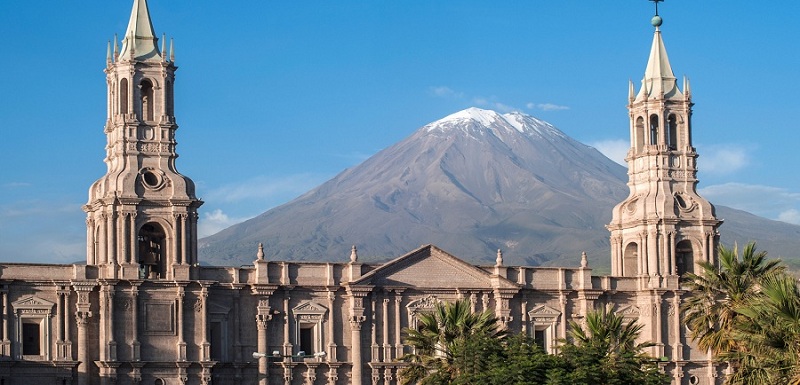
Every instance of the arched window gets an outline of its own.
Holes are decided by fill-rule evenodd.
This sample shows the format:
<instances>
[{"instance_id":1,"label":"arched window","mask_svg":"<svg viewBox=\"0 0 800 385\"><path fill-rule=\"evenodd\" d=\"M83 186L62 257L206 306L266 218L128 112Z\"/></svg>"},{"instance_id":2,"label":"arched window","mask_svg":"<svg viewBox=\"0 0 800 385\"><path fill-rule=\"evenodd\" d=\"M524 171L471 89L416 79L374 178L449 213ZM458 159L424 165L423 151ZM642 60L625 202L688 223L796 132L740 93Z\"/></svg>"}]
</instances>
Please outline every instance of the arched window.
<instances>
[{"instance_id":1,"label":"arched window","mask_svg":"<svg viewBox=\"0 0 800 385\"><path fill-rule=\"evenodd\" d=\"M650 116L650 145L654 145L658 144L658 139L659 119L657 115L654 114Z\"/></svg>"},{"instance_id":2,"label":"arched window","mask_svg":"<svg viewBox=\"0 0 800 385\"><path fill-rule=\"evenodd\" d=\"M691 242L688 240L683 240L676 245L675 255L676 271L677 275L681 276L686 273L693 273L695 261Z\"/></svg>"},{"instance_id":3,"label":"arched window","mask_svg":"<svg viewBox=\"0 0 800 385\"><path fill-rule=\"evenodd\" d=\"M645 143L645 139L646 135L644 125L644 121L643 117L639 116L636 120L635 129L635 136L636 150L639 151L642 149Z\"/></svg>"},{"instance_id":4,"label":"arched window","mask_svg":"<svg viewBox=\"0 0 800 385\"><path fill-rule=\"evenodd\" d=\"M128 114L128 80L124 78L120 80L119 87L120 88L119 93L119 114Z\"/></svg>"},{"instance_id":5,"label":"arched window","mask_svg":"<svg viewBox=\"0 0 800 385\"><path fill-rule=\"evenodd\" d=\"M677 131L678 127L677 123L677 119L675 115L671 114L668 119L668 139L669 141L668 146L672 149L676 149L678 144L677 135Z\"/></svg>"},{"instance_id":6,"label":"arched window","mask_svg":"<svg viewBox=\"0 0 800 385\"><path fill-rule=\"evenodd\" d=\"M141 83L141 97L142 117L144 121L150 121L154 120L154 106L155 102L154 95L154 91L152 83L148 80L143 80Z\"/></svg>"},{"instance_id":7,"label":"arched window","mask_svg":"<svg viewBox=\"0 0 800 385\"><path fill-rule=\"evenodd\" d=\"M159 279L165 277L166 254L166 236L164 231L159 224L150 222L142 226L137 239L138 243L138 254L137 261L140 266L140 279Z\"/></svg>"},{"instance_id":8,"label":"arched window","mask_svg":"<svg viewBox=\"0 0 800 385\"><path fill-rule=\"evenodd\" d=\"M628 244L625 248L623 255L623 270L622 275L628 277L638 276L638 267L639 263L638 258L638 244L633 242Z\"/></svg>"}]
</instances>

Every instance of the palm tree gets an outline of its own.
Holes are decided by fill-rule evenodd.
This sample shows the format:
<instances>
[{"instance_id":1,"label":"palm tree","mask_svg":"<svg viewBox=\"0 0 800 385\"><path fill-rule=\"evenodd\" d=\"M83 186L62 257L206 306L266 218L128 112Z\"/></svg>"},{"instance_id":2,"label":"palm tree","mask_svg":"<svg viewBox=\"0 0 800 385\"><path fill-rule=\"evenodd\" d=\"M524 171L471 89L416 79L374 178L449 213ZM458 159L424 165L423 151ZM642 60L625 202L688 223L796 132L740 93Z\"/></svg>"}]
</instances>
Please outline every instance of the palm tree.
<instances>
[{"instance_id":1,"label":"palm tree","mask_svg":"<svg viewBox=\"0 0 800 385\"><path fill-rule=\"evenodd\" d=\"M800 291L795 278L787 274L774 274L761 280L759 293L751 298L745 305L738 307L736 311L740 317L737 321L733 336L738 342L737 350L722 357L737 361L737 370L729 379L728 383L740 385L759 384L780 384L800 385Z\"/></svg>"},{"instance_id":2,"label":"palm tree","mask_svg":"<svg viewBox=\"0 0 800 385\"><path fill-rule=\"evenodd\" d=\"M460 361L471 360L472 357L461 357L474 349L475 342L484 339L503 339L507 331L500 328L496 318L490 309L481 313L473 313L467 301L459 300L453 303L438 303L432 313L423 313L418 316L416 328L405 329L406 335L405 343L413 348L413 352L405 355L402 360L410 364L401 371L402 384L430 384L449 383L466 366Z\"/></svg>"},{"instance_id":3,"label":"palm tree","mask_svg":"<svg viewBox=\"0 0 800 385\"><path fill-rule=\"evenodd\" d=\"M690 337L697 342L700 348L712 351L717 356L735 351L736 343L732 333L738 314L735 309L745 304L756 292L762 279L780 272L784 269L779 260L767 260L765 251L756 252L756 242L750 242L744 248L740 259L737 248L736 244L732 250L720 245L718 250L720 266L719 270L713 263L699 262L700 269L698 273L686 273L683 277L683 282L690 288L690 294L681 306L684 320L690 331Z\"/></svg>"},{"instance_id":4,"label":"palm tree","mask_svg":"<svg viewBox=\"0 0 800 385\"><path fill-rule=\"evenodd\" d=\"M592 383L607 384L664 384L669 382L667 376L659 370L654 359L644 353L644 349L655 345L651 342L637 343L643 325L634 321L626 322L623 316L615 313L611 304L603 310L588 311L585 320L585 328L575 321L570 321L570 336L573 343L566 342L562 347L562 353L567 365L568 370L562 370L558 376L549 376L551 384L588 384Z\"/></svg>"},{"instance_id":5,"label":"palm tree","mask_svg":"<svg viewBox=\"0 0 800 385\"><path fill-rule=\"evenodd\" d=\"M569 336L580 346L591 346L602 352L606 353L609 358L620 357L624 354L632 352L638 354L646 347L655 346L652 342L637 343L636 341L644 325L633 321L625 322L624 317L614 312L612 305L608 305L604 310L590 311L586 316L586 331L575 321L570 321L570 327Z\"/></svg>"}]
</instances>

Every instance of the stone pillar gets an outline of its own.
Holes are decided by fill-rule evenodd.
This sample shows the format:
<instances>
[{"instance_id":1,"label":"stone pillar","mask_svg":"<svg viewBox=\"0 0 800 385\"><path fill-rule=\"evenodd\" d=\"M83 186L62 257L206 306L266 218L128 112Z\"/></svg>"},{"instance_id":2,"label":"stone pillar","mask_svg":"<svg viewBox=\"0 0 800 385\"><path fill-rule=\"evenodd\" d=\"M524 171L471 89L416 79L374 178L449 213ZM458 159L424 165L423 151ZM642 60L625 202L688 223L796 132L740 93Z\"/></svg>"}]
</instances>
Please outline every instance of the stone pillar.
<instances>
[{"instance_id":1,"label":"stone pillar","mask_svg":"<svg viewBox=\"0 0 800 385\"><path fill-rule=\"evenodd\" d=\"M10 332L9 326L10 314L9 295L8 286L3 284L2 293L3 300L2 305L3 306L2 313L2 355L7 357L11 357L11 343L9 338Z\"/></svg>"},{"instance_id":2,"label":"stone pillar","mask_svg":"<svg viewBox=\"0 0 800 385\"><path fill-rule=\"evenodd\" d=\"M131 345L132 352L131 353L132 361L136 362L140 361L140 343L138 337L138 311L139 307L138 298L138 288L142 281L138 282L131 282L131 305L130 309L131 313L131 334L132 338Z\"/></svg>"},{"instance_id":3,"label":"stone pillar","mask_svg":"<svg viewBox=\"0 0 800 385\"><path fill-rule=\"evenodd\" d=\"M391 362L392 358L391 345L389 339L389 292L385 292L386 297L382 301L382 319L383 323L382 328L382 352L383 350L382 361L385 362Z\"/></svg>"},{"instance_id":4,"label":"stone pillar","mask_svg":"<svg viewBox=\"0 0 800 385\"><path fill-rule=\"evenodd\" d=\"M118 261L119 264L126 264L130 262L129 246L130 242L127 237L130 232L128 229L130 222L127 218L130 216L130 212L123 212L119 216L118 238L120 243L119 245L121 252L120 257Z\"/></svg>"},{"instance_id":5,"label":"stone pillar","mask_svg":"<svg viewBox=\"0 0 800 385\"><path fill-rule=\"evenodd\" d=\"M395 299L395 310L394 314L395 322L395 357L403 357L403 346L401 338L401 315L402 289L395 289L394 291Z\"/></svg>"},{"instance_id":6,"label":"stone pillar","mask_svg":"<svg viewBox=\"0 0 800 385\"><path fill-rule=\"evenodd\" d=\"M180 253L177 257L176 262L178 264L187 264L188 247L187 226L187 214L182 214L179 216L180 220L180 228L179 237L181 244L181 249Z\"/></svg>"},{"instance_id":7,"label":"stone pillar","mask_svg":"<svg viewBox=\"0 0 800 385\"><path fill-rule=\"evenodd\" d=\"M234 361L238 363L242 361L242 347L240 335L241 325L240 304L241 298L240 291L243 285L232 285L233 297L233 310L234 338L233 344L234 350Z\"/></svg>"},{"instance_id":8,"label":"stone pillar","mask_svg":"<svg viewBox=\"0 0 800 385\"><path fill-rule=\"evenodd\" d=\"M96 251L95 228L94 220L91 218L86 218L87 231L87 235L86 239L87 245L87 265L93 265L97 263L96 259L97 255Z\"/></svg>"},{"instance_id":9,"label":"stone pillar","mask_svg":"<svg viewBox=\"0 0 800 385\"><path fill-rule=\"evenodd\" d=\"M328 312L328 331L327 335L328 343L328 362L337 362L337 346L335 343L334 335L335 329L335 316L334 312L336 308L335 307L335 289L333 290L329 290L327 294L329 311Z\"/></svg>"},{"instance_id":10,"label":"stone pillar","mask_svg":"<svg viewBox=\"0 0 800 385\"><path fill-rule=\"evenodd\" d=\"M252 286L252 293L258 300L257 310L255 319L258 333L257 338L257 353L262 353L258 360L258 380L259 385L269 385L268 359L267 355L272 354L269 352L268 335L268 326L269 322L272 318L272 310L269 304L270 297L278 287L271 285L263 285L257 284Z\"/></svg>"},{"instance_id":11,"label":"stone pillar","mask_svg":"<svg viewBox=\"0 0 800 385\"><path fill-rule=\"evenodd\" d=\"M116 262L116 256L117 252L116 247L116 213L112 211L112 212L107 215L107 229L106 233L107 237L107 261L106 261L108 265L114 265Z\"/></svg>"},{"instance_id":12,"label":"stone pillar","mask_svg":"<svg viewBox=\"0 0 800 385\"><path fill-rule=\"evenodd\" d=\"M351 329L351 360L352 364L351 379L353 385L363 385L362 375L363 371L362 346L361 342L362 338L361 332L363 323L366 319L365 314L364 301L364 297L369 294L370 288L366 288L347 286L349 298L349 321Z\"/></svg>"},{"instance_id":13,"label":"stone pillar","mask_svg":"<svg viewBox=\"0 0 800 385\"><path fill-rule=\"evenodd\" d=\"M177 304L177 318L178 322L177 333L177 355L176 360L179 362L185 362L187 358L186 355L186 343L184 337L184 310L185 288L182 284L178 284L176 300Z\"/></svg>"},{"instance_id":14,"label":"stone pillar","mask_svg":"<svg viewBox=\"0 0 800 385\"><path fill-rule=\"evenodd\" d=\"M200 361L210 361L210 344L208 340L207 308L208 286L208 283L201 283L201 289L199 301L200 301L200 323L202 339L200 349Z\"/></svg>"},{"instance_id":15,"label":"stone pillar","mask_svg":"<svg viewBox=\"0 0 800 385\"><path fill-rule=\"evenodd\" d=\"M76 317L78 344L78 358L79 363L77 369L78 385L88 385L91 377L90 368L90 358L88 354L89 346L87 325L92 314L90 310L90 294L94 288L95 284L91 282L72 282L73 288L77 293L78 297L75 316Z\"/></svg>"},{"instance_id":16,"label":"stone pillar","mask_svg":"<svg viewBox=\"0 0 800 385\"><path fill-rule=\"evenodd\" d=\"M131 247L128 256L128 263L138 263L137 257L138 255L138 240L136 234L136 213L132 211L129 215L129 219L130 223L129 227L130 237L130 243Z\"/></svg>"}]
</instances>

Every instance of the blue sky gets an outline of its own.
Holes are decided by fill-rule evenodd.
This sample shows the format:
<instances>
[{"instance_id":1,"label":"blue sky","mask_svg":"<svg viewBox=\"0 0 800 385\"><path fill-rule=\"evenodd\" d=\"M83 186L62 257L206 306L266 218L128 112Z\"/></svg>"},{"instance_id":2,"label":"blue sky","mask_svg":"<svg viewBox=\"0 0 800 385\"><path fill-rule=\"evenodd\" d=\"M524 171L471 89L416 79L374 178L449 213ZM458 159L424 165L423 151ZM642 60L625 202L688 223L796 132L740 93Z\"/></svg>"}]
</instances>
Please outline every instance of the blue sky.
<instances>
[{"instance_id":1,"label":"blue sky","mask_svg":"<svg viewBox=\"0 0 800 385\"><path fill-rule=\"evenodd\" d=\"M503 112L518 110L551 122L567 134L618 159L628 144L627 79L641 80L652 39L652 3L643 0L587 1L265 1L149 0L155 31L175 39L177 72L178 169L196 182L199 196L207 203L201 208L201 230L206 234L284 203L407 136L425 124L472 105ZM126 30L132 0L89 0L85 1L5 1L0 4L0 33L5 37L1 63L0 128L0 261L67 262L85 259L84 205L89 185L104 174L105 66L106 42ZM694 142L700 154L700 191L714 203L740 208L770 218L800 224L800 159L797 155L800 127L797 119L800 58L797 46L799 3L795 1L668 0L660 5L664 39L676 76L690 76L695 105Z\"/></svg>"}]
</instances>

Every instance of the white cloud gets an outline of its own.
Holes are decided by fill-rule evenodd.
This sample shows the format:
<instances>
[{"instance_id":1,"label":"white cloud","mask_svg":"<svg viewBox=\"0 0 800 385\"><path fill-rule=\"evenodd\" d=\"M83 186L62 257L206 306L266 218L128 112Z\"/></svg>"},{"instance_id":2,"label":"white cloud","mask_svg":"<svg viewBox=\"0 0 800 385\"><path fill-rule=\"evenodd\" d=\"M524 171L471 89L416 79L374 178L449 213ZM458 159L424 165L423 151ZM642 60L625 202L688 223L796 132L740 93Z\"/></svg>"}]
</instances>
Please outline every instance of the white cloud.
<instances>
[{"instance_id":1,"label":"white cloud","mask_svg":"<svg viewBox=\"0 0 800 385\"><path fill-rule=\"evenodd\" d=\"M465 95L461 92L458 92L446 86L433 86L429 88L429 92L435 96L443 98L461 98Z\"/></svg>"},{"instance_id":2,"label":"white cloud","mask_svg":"<svg viewBox=\"0 0 800 385\"><path fill-rule=\"evenodd\" d=\"M778 215L778 220L789 223L800 225L800 210L796 209L790 209L782 212Z\"/></svg>"},{"instance_id":3,"label":"white cloud","mask_svg":"<svg viewBox=\"0 0 800 385\"><path fill-rule=\"evenodd\" d=\"M8 182L2 185L2 186L6 188L21 188L28 187L32 186L32 184L27 182Z\"/></svg>"},{"instance_id":4,"label":"white cloud","mask_svg":"<svg viewBox=\"0 0 800 385\"><path fill-rule=\"evenodd\" d=\"M207 236L212 235L233 225L244 221L250 218L231 218L220 209L215 209L209 212L204 213L198 223L198 238L202 238Z\"/></svg>"},{"instance_id":5,"label":"white cloud","mask_svg":"<svg viewBox=\"0 0 800 385\"><path fill-rule=\"evenodd\" d=\"M699 190L700 194L716 204L728 206L742 210L761 216L790 223L800 224L800 193L791 191L785 188L769 186L738 183L727 183L705 187Z\"/></svg>"},{"instance_id":6,"label":"white cloud","mask_svg":"<svg viewBox=\"0 0 800 385\"><path fill-rule=\"evenodd\" d=\"M556 111L567 110L570 108L567 106L559 105L551 103L536 103L530 102L526 104L526 108L533 110L552 111Z\"/></svg>"},{"instance_id":7,"label":"white cloud","mask_svg":"<svg viewBox=\"0 0 800 385\"><path fill-rule=\"evenodd\" d=\"M716 145L703 146L702 161L698 161L698 168L703 172L718 174L730 174L747 166L750 162L748 154L752 149L748 150L744 147L736 144L714 144Z\"/></svg>"},{"instance_id":8,"label":"white cloud","mask_svg":"<svg viewBox=\"0 0 800 385\"><path fill-rule=\"evenodd\" d=\"M626 165L625 158L630 148L630 143L628 140L620 139L610 139L608 140L603 140L590 143L588 144L595 148L608 158L622 165Z\"/></svg>"}]
</instances>

